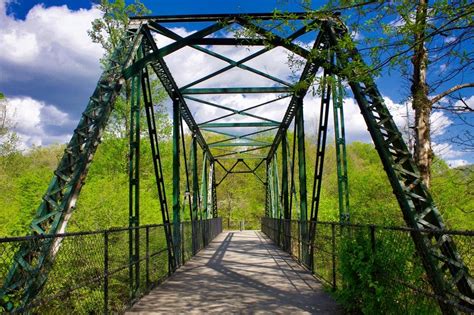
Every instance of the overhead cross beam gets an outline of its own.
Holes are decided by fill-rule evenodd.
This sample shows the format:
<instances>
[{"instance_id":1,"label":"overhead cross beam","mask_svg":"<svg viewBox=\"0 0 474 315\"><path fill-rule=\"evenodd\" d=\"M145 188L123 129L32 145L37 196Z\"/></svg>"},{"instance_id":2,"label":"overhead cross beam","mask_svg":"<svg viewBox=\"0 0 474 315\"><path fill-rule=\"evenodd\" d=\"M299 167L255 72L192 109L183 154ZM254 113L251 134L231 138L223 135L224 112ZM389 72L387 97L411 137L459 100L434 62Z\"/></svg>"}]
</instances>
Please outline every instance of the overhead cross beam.
<instances>
[{"instance_id":1,"label":"overhead cross beam","mask_svg":"<svg viewBox=\"0 0 474 315\"><path fill-rule=\"evenodd\" d=\"M179 91L179 89L170 72L163 58L157 56L150 64L153 69L160 80L162 85L172 100L179 103L181 114L190 129L191 130L196 133L197 140L204 151L208 153L209 158L212 160L213 158L212 154L208 148L207 144L198 127L196 122L187 105L183 96ZM149 45L150 51L157 52L158 48L148 28L144 25L143 31L146 44Z\"/></svg>"},{"instance_id":2,"label":"overhead cross beam","mask_svg":"<svg viewBox=\"0 0 474 315\"><path fill-rule=\"evenodd\" d=\"M248 107L242 110L239 110L207 101L188 96L185 96L186 99L198 102L203 104L222 109L232 112L231 114L228 114L211 119L204 122L201 124L209 123L231 117L235 115L239 115L246 116L254 118L265 121L276 122L275 120L269 119L261 116L248 113L248 111L270 104L281 100L285 98L291 96L288 94L259 104Z\"/></svg>"},{"instance_id":3,"label":"overhead cross beam","mask_svg":"<svg viewBox=\"0 0 474 315\"><path fill-rule=\"evenodd\" d=\"M230 65L219 70L209 74L180 88L182 89L186 89L190 87L214 77L221 73L236 67L249 71L278 83L291 87L291 83L285 81L248 66L244 65L244 63L255 58L260 55L268 51L271 48L266 48L262 49L257 52L238 61L235 61L211 50L198 45L250 45L248 44L259 46L264 44L263 42L259 43L252 39L240 39L240 40L229 38L202 38L200 41L196 40L194 44L190 44L191 47L199 51L226 62ZM183 39L183 37L153 21L148 24L161 34L172 39L179 41Z\"/></svg>"},{"instance_id":4,"label":"overhead cross beam","mask_svg":"<svg viewBox=\"0 0 474 315\"><path fill-rule=\"evenodd\" d=\"M440 297L440 307L445 314L454 314L454 304L471 305L474 298L472 278L452 239L438 234L424 234L416 232L420 228L438 230L445 228L442 218L420 176L417 168L373 80L369 77L359 78L353 72L349 76L342 70L351 68L352 63L364 63L357 50L338 44L350 40L347 29L335 14L321 14L310 20L307 13L294 13L287 15L269 14L237 14L145 17L133 18L122 42L102 75L59 165L31 225L32 234L51 234L64 232L114 104L126 79L132 82L132 98L133 132L130 136L130 226L134 228L139 224L139 158L141 98L139 92L143 92L158 191L167 241L171 271L184 261L181 252L182 238L180 227L183 212L182 195L180 182L182 167L181 159L183 153L186 176L186 194L189 203L191 220L195 223L199 213L209 213L207 199L211 202L212 216L217 217L217 188L230 173L254 174L266 187L266 215L278 218L291 218L293 204L302 224L299 233L303 246L299 249L306 265L311 260L322 181L324 154L329 108L333 102L337 130L342 119L342 91L325 82L318 134L317 161L310 215L308 219L307 181L303 101L319 69L323 69L326 77L347 80L362 113L408 226L415 230L411 235L435 294ZM0 292L0 304L12 297L21 296L18 305L25 306L34 299L44 285L52 262L58 252L60 240L40 246L28 243L21 246ZM169 217L156 126L153 115L149 69L153 71L171 100L173 108L173 230ZM179 70L170 68L168 61L185 48L193 49L214 61L224 62L225 66L182 83L172 75ZM297 79L278 77L249 64L278 47L291 56L304 61L304 67ZM339 184L347 199L340 199L341 214L348 219L347 165L339 158L345 155L344 136L336 130ZM130 233L130 285L133 295L140 286L138 233ZM253 74L266 82L211 85L209 81L233 69ZM283 35L264 25L263 21L276 22L296 20L292 33ZM225 45L254 48L246 57L228 57L217 48ZM186 139L183 120L191 132L192 198L186 158ZM277 101L289 101L281 120L272 119L262 107L276 109L282 106ZM191 34L182 37L172 30L173 23L188 23L196 26ZM318 33L310 50L295 42L300 37L314 31ZM244 29L255 36L231 36L233 26ZM288 129L293 121L295 125L292 154L289 148ZM198 143L203 153L202 174L198 174ZM222 110L230 113L214 117L202 108ZM266 176L263 180L256 172L263 163L266 167ZM216 165L220 165L226 174L216 181ZM254 97L272 95L272 100L253 102ZM278 233L292 234L289 228L278 226ZM222 96L242 95L236 103ZM245 160L258 160L253 169ZM221 160L234 160L228 169ZM196 110L186 101L196 102L200 107ZM180 73L187 71L179 59ZM5 310L15 311L11 302ZM280 177L279 161L280 151L282 168ZM199 193L207 202L200 203ZM237 165L243 165L243 170L236 170ZM211 140L209 134L218 139ZM258 114L250 111L258 109Z\"/></svg>"}]
</instances>

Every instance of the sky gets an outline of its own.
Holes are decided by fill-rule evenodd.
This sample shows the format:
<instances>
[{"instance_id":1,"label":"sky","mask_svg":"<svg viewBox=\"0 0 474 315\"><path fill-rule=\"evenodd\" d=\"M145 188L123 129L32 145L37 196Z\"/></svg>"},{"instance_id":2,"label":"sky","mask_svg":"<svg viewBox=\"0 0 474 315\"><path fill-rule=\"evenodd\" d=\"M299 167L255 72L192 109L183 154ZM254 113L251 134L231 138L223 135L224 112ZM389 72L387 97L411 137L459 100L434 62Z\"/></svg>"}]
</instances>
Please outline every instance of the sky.
<instances>
[{"instance_id":1,"label":"sky","mask_svg":"<svg viewBox=\"0 0 474 315\"><path fill-rule=\"evenodd\" d=\"M97 44L92 43L87 34L93 20L100 17L101 13L90 1L82 0L0 0L0 91L6 95L9 101L9 113L24 149L34 146L43 146L55 143L67 143L93 90L101 72L99 60L103 54L102 48ZM154 15L183 14L269 12L276 8L292 11L301 11L300 5L295 1L278 0L274 1L179 1L160 0L156 1L143 1ZM457 132L463 132L455 118L444 112L434 112L433 116L435 152L452 166L456 166L474 163L473 153L465 152L447 140ZM200 77L220 68L224 65L216 60L204 59L200 53L190 49L172 54L165 59L171 70L176 69L176 80L180 86L192 81L191 75ZM385 100L400 128L406 128L406 86L396 74L383 73L376 81ZM366 126L352 97L346 97L345 102L345 119L348 142L356 141L371 142ZM268 58L258 58L247 64L265 72L276 74L279 78L290 79L292 72L287 63L287 53L282 49L274 49ZM236 86L251 82L258 86L265 86L270 84L261 78L237 71L233 71L196 87L205 87L207 83L216 86ZM269 99L264 97L235 95L229 98L217 95L206 100L243 108ZM314 133L318 118L320 98L309 94L305 100L305 122L310 135ZM190 101L189 106L199 122L221 114L217 109L203 109ZM280 119L285 110L265 107L251 113L274 119ZM233 49L222 51L223 47L210 47L211 50L224 53L236 60L252 52L251 48L241 51ZM188 35L194 31L187 25L175 25L173 30L182 36ZM474 96L468 95L467 101L474 104ZM160 46L167 44L166 39L159 39ZM312 44L303 41L302 45ZM319 3L313 5L316 9Z\"/></svg>"}]
</instances>

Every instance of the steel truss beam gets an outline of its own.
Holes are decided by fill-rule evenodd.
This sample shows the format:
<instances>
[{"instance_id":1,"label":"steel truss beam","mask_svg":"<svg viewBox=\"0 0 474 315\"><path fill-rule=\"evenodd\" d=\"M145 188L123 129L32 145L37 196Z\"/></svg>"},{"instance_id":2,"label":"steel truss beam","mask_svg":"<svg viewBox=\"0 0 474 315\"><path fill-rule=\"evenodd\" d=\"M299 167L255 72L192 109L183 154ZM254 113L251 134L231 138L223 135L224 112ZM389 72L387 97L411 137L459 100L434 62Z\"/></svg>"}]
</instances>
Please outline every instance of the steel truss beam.
<instances>
[{"instance_id":1,"label":"steel truss beam","mask_svg":"<svg viewBox=\"0 0 474 315\"><path fill-rule=\"evenodd\" d=\"M301 252L303 260L309 267L309 245L310 237L309 239L307 220L308 222L307 213L307 179L305 149L304 117L303 110L303 100L299 99L297 103L296 110L295 125L296 123L296 132L298 151L298 160L299 184L300 210L299 208L301 226L300 231L300 239L303 241L302 244Z\"/></svg>"},{"instance_id":2,"label":"steel truss beam","mask_svg":"<svg viewBox=\"0 0 474 315\"><path fill-rule=\"evenodd\" d=\"M63 233L75 207L76 201L86 178L88 170L115 101L124 82L121 71L131 65L142 39L141 28L129 30L110 59L109 63L101 76L75 131L67 146L31 225L32 232L36 234L48 234ZM12 265L0 291L0 297L15 295L20 291L22 295L20 308L26 306L37 294L41 289L46 281L49 269L59 250L61 239L55 241L45 241L40 244L28 242L23 244L15 255ZM6 303L5 310L11 310L15 305Z\"/></svg>"},{"instance_id":3,"label":"steel truss beam","mask_svg":"<svg viewBox=\"0 0 474 315\"><path fill-rule=\"evenodd\" d=\"M446 228L443 220L427 188L423 183L418 169L388 109L384 103L383 98L372 79L368 77L359 78L352 72L349 78L349 83L366 123L403 214L405 220L408 226L417 229L432 229L437 230ZM425 234L421 233L410 233L420 256L429 280L435 294L441 298L439 302L441 310L446 314L455 314L456 312L452 304L443 301L455 301L460 305L474 306L474 282L467 268L459 254L453 241L449 236L445 236ZM324 30L329 36L330 41L337 54L338 62L344 69L352 62L364 63L356 49L344 50L337 44L348 32L347 28L339 20L334 20L324 26Z\"/></svg>"},{"instance_id":4,"label":"steel truss beam","mask_svg":"<svg viewBox=\"0 0 474 315\"><path fill-rule=\"evenodd\" d=\"M288 173L288 154L287 137L286 132L283 136L281 149L282 155L282 162L281 191L281 201L283 212L282 210L283 216L282 214L283 219L287 220L291 220L291 216L289 202L289 196ZM285 221L283 225L280 229L283 234L283 249L289 251L291 247L291 240L290 236L291 234L290 227L292 226Z\"/></svg>"},{"instance_id":5,"label":"steel truss beam","mask_svg":"<svg viewBox=\"0 0 474 315\"><path fill-rule=\"evenodd\" d=\"M180 112L180 105L179 101L175 99L173 102L173 240L175 256L176 260L176 264L179 265L182 260L180 252L181 244L181 234L180 227L181 219L180 196L180 147L179 149L181 119ZM189 183L187 185L188 189L189 189Z\"/></svg>"},{"instance_id":6,"label":"steel truss beam","mask_svg":"<svg viewBox=\"0 0 474 315\"><path fill-rule=\"evenodd\" d=\"M308 226L308 215L303 100L319 68L324 68L325 73L318 142L310 222L316 222L319 205L329 107L332 89L334 111L339 192L345 199L340 199L341 218L348 215L347 166L345 162L341 79L347 79L360 108L408 226L415 228L444 229L444 223L427 189L422 183L418 170L374 82L369 78L345 77L344 70L353 62L363 62L356 49L348 50L336 44L347 36L347 30L337 17L327 15L313 21L304 21L305 25L284 38L252 22L257 19L263 21L287 17L270 14L248 14L244 15L212 15L133 18L126 36L101 77L48 188L31 226L33 233L50 234L64 232L116 98L126 79L132 80L132 131L130 137L130 226L135 227L139 224L139 135L140 89L142 89L158 191L164 223L169 222L148 73L148 65L154 71L173 103L173 234L165 229L170 259L170 269L174 270L183 260L180 256L181 238L180 141L182 141L186 175L186 185L192 221L196 221L199 213L208 215L208 197L211 204L213 218L218 216L217 187L230 173L253 173L266 187L266 215L276 218L291 218L293 205L296 201L295 166L298 159L300 237L304 244L301 249L302 259L308 266L311 262L310 247L316 226ZM473 281L451 238L413 232L412 236L435 294L440 297L441 310L448 315L456 313L451 302L469 306L474 304ZM20 308L32 301L43 286L60 245L60 241L44 241L41 245L29 243L23 245L15 256L13 265L0 292L0 296L11 295L22 295ZM163 58L185 47L190 47L227 63L225 67L179 88ZM264 54L276 47L282 47L306 59L306 64L297 83L291 83L248 66L246 62ZM273 81L274 86L201 88L194 86L233 68L239 68ZM198 99L189 95L233 94L234 93L285 93L276 99L241 110ZM253 54L236 61L198 45L230 45L266 45ZM197 124L187 104L186 99L227 110L230 114ZM248 113L251 110L289 96L291 100L281 122ZM132 232L130 236L130 283L133 295L139 284L138 269L139 235ZM159 24L176 22L214 22L185 38ZM256 39L207 37L234 23L258 34ZM192 132L192 159L193 195L191 200L182 120ZM312 30L319 31L312 50L303 49L292 41ZM201 193L203 206L200 207L197 161L197 143L204 154ZM295 127L289 175L287 130L294 119ZM275 137L270 145L250 136L277 129ZM169 37L176 41L160 49L156 45L152 32ZM224 122L220 120L234 115L247 116L258 119L258 122ZM201 130L230 137L208 145ZM263 128L259 130L240 134L216 130L224 128ZM281 193L277 153L280 142L282 158ZM216 162L227 172L220 181L216 182ZM263 181L255 171L265 162L267 177ZM237 159L228 171L218 159ZM242 159L258 158L261 162L253 169ZM338 78L338 88L332 88L327 79L329 74ZM306 12L290 15L293 20L307 20ZM222 149L228 146L253 147L234 151ZM243 164L249 171L233 171L238 164ZM327 50L336 55L336 61L324 55ZM211 149L224 153L213 156ZM13 305L7 305L5 309L12 310ZM230 142L242 138L242 142ZM287 230L279 228L279 234ZM207 174L207 161L210 166Z\"/></svg>"},{"instance_id":7,"label":"steel truss beam","mask_svg":"<svg viewBox=\"0 0 474 315\"><path fill-rule=\"evenodd\" d=\"M153 49L153 51L143 57L128 68L124 70L124 76L128 78L134 75L138 72L144 67L148 64L157 60L162 59L166 56L174 52L191 44L191 40L198 38L202 38L224 28L228 23L228 21L223 20L190 35L189 36L160 49ZM148 40L154 41L152 37L148 37ZM148 26L145 27L147 28L146 33L150 30Z\"/></svg>"},{"instance_id":8,"label":"steel truss beam","mask_svg":"<svg viewBox=\"0 0 474 315\"><path fill-rule=\"evenodd\" d=\"M209 178L208 169L208 163L207 154L205 151L203 154L202 172L201 187L202 212L205 220L209 218L208 199L208 176Z\"/></svg>"},{"instance_id":9,"label":"steel truss beam","mask_svg":"<svg viewBox=\"0 0 474 315\"><path fill-rule=\"evenodd\" d=\"M338 189L339 213L339 218L341 223L350 223L349 196L348 173L345 133L343 107L343 98L344 92L341 79L339 76L332 76L335 80L333 88L333 110L334 128L335 136L336 158L337 167Z\"/></svg>"},{"instance_id":10,"label":"steel truss beam","mask_svg":"<svg viewBox=\"0 0 474 315\"><path fill-rule=\"evenodd\" d=\"M153 21L163 23L174 23L178 22L182 23L189 22L205 22L220 21L224 19L232 20L236 18L244 16L248 19L265 21L266 20L272 20L280 18L277 14L271 13L247 13L245 14L217 14L195 15L174 15L156 16L134 17L129 18L133 21ZM308 20L308 12L292 12L288 14L294 20ZM287 15L283 14L280 16L283 18L287 18Z\"/></svg>"},{"instance_id":11,"label":"steel truss beam","mask_svg":"<svg viewBox=\"0 0 474 315\"><path fill-rule=\"evenodd\" d=\"M211 181L212 201L212 216L213 218L217 218L218 216L218 212L217 195L216 186L217 188L216 181L215 163L213 160L211 163Z\"/></svg>"},{"instance_id":12,"label":"steel truss beam","mask_svg":"<svg viewBox=\"0 0 474 315\"><path fill-rule=\"evenodd\" d=\"M237 159L233 165L228 169L220 162L220 159L216 159L215 162L223 169L225 173L223 177L217 182L216 186L218 186L226 179L228 175L233 174L253 174L261 183L265 185L265 181L258 175L257 171L266 159L262 157L258 159L261 161L253 168L250 167L244 160L248 158L241 158ZM239 164L243 164L245 166L247 170L245 171L234 171L234 168L238 166Z\"/></svg>"},{"instance_id":13,"label":"steel truss beam","mask_svg":"<svg viewBox=\"0 0 474 315\"><path fill-rule=\"evenodd\" d=\"M243 63L248 61L268 51L269 49L265 48L256 53L253 54L238 61L235 61L222 55L197 45L245 45L254 45L263 44L265 47L265 43L260 39L253 39L213 38L200 38L192 41L189 46L199 51L226 62L230 65L192 82L180 88L182 89L186 89L197 84L205 81L210 78L214 77L232 68L237 67L254 73L278 83L288 86L292 86L291 84L268 74L245 65ZM153 21L149 22L150 27L168 38L178 41L183 40L181 36Z\"/></svg>"},{"instance_id":14,"label":"steel truss beam","mask_svg":"<svg viewBox=\"0 0 474 315\"><path fill-rule=\"evenodd\" d=\"M199 94L242 94L265 93L291 93L294 89L291 87L237 87L235 88L189 88L180 91L186 95Z\"/></svg>"},{"instance_id":15,"label":"steel truss beam","mask_svg":"<svg viewBox=\"0 0 474 315\"><path fill-rule=\"evenodd\" d=\"M140 124L141 98L140 94L141 86L141 74L131 77L130 135L129 144L129 221L129 227L134 229L129 229L129 269L130 295L133 300L140 286L140 272L139 255L140 237L138 228L140 224L139 219L140 213L139 208L140 204L139 202L140 182L139 173L140 151ZM139 48L139 57L141 50Z\"/></svg>"},{"instance_id":16,"label":"steel truss beam","mask_svg":"<svg viewBox=\"0 0 474 315\"><path fill-rule=\"evenodd\" d=\"M163 87L173 101L178 103L180 114L187 124L190 130L196 134L197 140L203 151L207 152L211 160L214 159L209 149L206 142L203 137L198 126L193 117L187 105L183 96L179 91L179 89L170 72L163 58L158 56L149 62L149 63L160 80ZM147 26L143 26L144 41L148 52L155 52L159 50Z\"/></svg>"},{"instance_id":17,"label":"steel truss beam","mask_svg":"<svg viewBox=\"0 0 474 315\"><path fill-rule=\"evenodd\" d=\"M192 210L191 214L192 230L193 255L195 255L198 247L197 244L198 239L197 238L197 227L196 223L199 219L199 193L198 172L197 149L197 139L193 136L191 143L191 150L192 180L193 184L192 197Z\"/></svg>"},{"instance_id":18,"label":"steel truss beam","mask_svg":"<svg viewBox=\"0 0 474 315\"><path fill-rule=\"evenodd\" d=\"M250 136L259 134L274 130L274 129L278 129L278 127L270 127L272 128L261 129L254 132L242 134L231 133L225 132L219 130L215 130L207 128L201 128L201 130L211 132L216 134L228 136L229 138L215 142L212 144L219 143L235 140L240 139L250 140L255 142L259 142L263 144L270 144L272 143L265 142L258 140L253 139L255 138L250 138Z\"/></svg>"},{"instance_id":19,"label":"steel truss beam","mask_svg":"<svg viewBox=\"0 0 474 315\"><path fill-rule=\"evenodd\" d=\"M157 128L155 117L151 86L147 68L145 68L142 77L143 98L144 102L150 142L153 163L158 195L165 233L167 245L169 270L172 271L176 270L176 262L173 243L167 200L165 188L165 183L159 147Z\"/></svg>"},{"instance_id":20,"label":"steel truss beam","mask_svg":"<svg viewBox=\"0 0 474 315\"><path fill-rule=\"evenodd\" d=\"M270 193L270 165L268 161L269 160L265 160L265 171L266 169L265 175L266 173L265 182L265 195L266 193L265 200L265 216L267 217L271 217Z\"/></svg>"},{"instance_id":21,"label":"steel truss beam","mask_svg":"<svg viewBox=\"0 0 474 315\"><path fill-rule=\"evenodd\" d=\"M302 100L306 94L310 86L310 82L312 81L318 70L323 64L323 60L318 58L315 60L309 60L306 64L300 77L299 82L306 83L306 84L295 92L288 106L287 110L281 123L278 131L273 141L272 147L270 149L268 153L268 160L274 155L281 140L294 118L297 110L297 105L302 104ZM323 49L326 44L323 40L322 32L320 32L317 37L313 47L312 51L319 51Z\"/></svg>"},{"instance_id":22,"label":"steel truss beam","mask_svg":"<svg viewBox=\"0 0 474 315\"><path fill-rule=\"evenodd\" d=\"M316 155L312 197L311 201L310 224L309 238L313 241L316 230L316 225L319 209L323 176L323 169L326 146L326 142L328 126L328 122L331 96L331 84L329 81L329 75L327 70L325 69L322 81L322 88L321 103L319 119L318 133L316 147ZM313 247L311 247L311 253L310 258L313 259Z\"/></svg>"},{"instance_id":23,"label":"steel truss beam","mask_svg":"<svg viewBox=\"0 0 474 315\"><path fill-rule=\"evenodd\" d=\"M232 112L232 114L229 114L212 119L202 123L200 125L209 123L226 118L236 115L248 116L249 117L256 118L263 121L278 123L277 121L256 115L251 114L246 112L254 109L280 100L284 98L290 96L288 95L285 96L276 98L276 99L261 103L262 104L255 105L242 110L238 110L203 100L188 96L185 96L186 99L192 100L203 104L222 109Z\"/></svg>"}]
</instances>

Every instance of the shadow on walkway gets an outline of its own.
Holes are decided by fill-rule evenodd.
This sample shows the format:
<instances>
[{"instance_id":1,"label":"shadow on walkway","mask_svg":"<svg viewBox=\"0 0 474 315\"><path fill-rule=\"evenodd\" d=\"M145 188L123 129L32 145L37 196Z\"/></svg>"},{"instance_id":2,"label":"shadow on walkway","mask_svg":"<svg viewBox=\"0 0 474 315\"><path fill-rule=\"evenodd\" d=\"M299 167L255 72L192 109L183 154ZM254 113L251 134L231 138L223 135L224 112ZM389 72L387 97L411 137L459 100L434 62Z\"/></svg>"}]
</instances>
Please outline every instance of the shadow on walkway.
<instances>
[{"instance_id":1,"label":"shadow on walkway","mask_svg":"<svg viewBox=\"0 0 474 315\"><path fill-rule=\"evenodd\" d=\"M243 231L239 232L225 232L220 235L205 249L199 253L164 283L142 299L127 314L152 312L163 313L253 313L257 312L272 313L302 313L335 314L341 313L340 309L327 293L322 290L322 285L307 271L302 268L287 254L276 247L261 232L253 231Z\"/></svg>"}]
</instances>

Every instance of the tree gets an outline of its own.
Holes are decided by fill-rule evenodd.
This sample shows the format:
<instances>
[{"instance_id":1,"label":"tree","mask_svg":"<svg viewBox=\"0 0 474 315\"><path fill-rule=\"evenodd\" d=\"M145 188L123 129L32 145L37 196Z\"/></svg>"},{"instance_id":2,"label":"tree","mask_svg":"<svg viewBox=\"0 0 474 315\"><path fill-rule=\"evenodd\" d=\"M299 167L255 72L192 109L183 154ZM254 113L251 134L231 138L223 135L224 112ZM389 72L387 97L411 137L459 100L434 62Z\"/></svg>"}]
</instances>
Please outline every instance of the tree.
<instances>
[{"instance_id":1,"label":"tree","mask_svg":"<svg viewBox=\"0 0 474 315\"><path fill-rule=\"evenodd\" d=\"M0 92L0 156L8 156L17 151L19 139L16 133L12 130L14 126L13 122L9 116L8 109L8 101L4 94Z\"/></svg>"},{"instance_id":2,"label":"tree","mask_svg":"<svg viewBox=\"0 0 474 315\"><path fill-rule=\"evenodd\" d=\"M139 16L149 14L151 11L147 9L145 5L138 0L131 4L127 5L124 0L101 0L98 8L104 13L102 17L97 19L92 22L92 28L87 32L94 43L98 43L102 46L105 52L101 62L105 68L107 60L117 48L120 42L127 30L130 16ZM128 80L124 86L124 91L117 99L105 133L106 137L126 139L129 137L130 123L130 100L131 90L130 83ZM156 77L152 75L151 80L153 94L155 118L159 127L158 134L163 137L168 137L171 133L171 123L165 108L162 102L165 98L165 93ZM122 156L127 160L127 148L125 142L115 142L115 144L121 147ZM142 130L145 130L146 120L141 118Z\"/></svg>"},{"instance_id":3,"label":"tree","mask_svg":"<svg viewBox=\"0 0 474 315\"><path fill-rule=\"evenodd\" d=\"M101 62L104 67L107 65L109 58L117 48L125 34L129 24L129 16L137 16L149 14L151 12L138 0L131 4L127 5L124 0L117 0L113 1L107 0L101 0L98 7L103 13L103 17L93 20L92 27L87 33L94 43L99 43L105 51ZM131 89L130 84L128 81L125 85L124 93L117 99L114 110L110 118L109 126L107 131L109 135L117 136L121 138L125 138L129 135L130 117L130 97Z\"/></svg>"},{"instance_id":4,"label":"tree","mask_svg":"<svg viewBox=\"0 0 474 315\"><path fill-rule=\"evenodd\" d=\"M146 8L139 0L135 0L133 4L126 5L124 0L117 0L113 1L107 0L101 0L97 7L104 13L102 17L94 20L92 23L92 28L87 32L94 43L99 43L104 48L105 52L102 62L105 63L107 59L115 50L119 44L125 33L129 24L129 17L149 14L151 11Z\"/></svg>"},{"instance_id":5,"label":"tree","mask_svg":"<svg viewBox=\"0 0 474 315\"><path fill-rule=\"evenodd\" d=\"M451 111L460 114L474 111L466 101L468 94L463 93L465 89L474 87L474 82L466 82L467 75L473 68L474 53L468 50L469 42L474 35L474 7L466 0L440 1L419 0L415 1L401 0L387 2L381 1L333 0L325 8L332 10L341 10L345 13L342 15L352 32L352 38L361 38L357 46L362 46L360 52L370 61L371 67L365 70L372 75L378 75L386 68L393 72L399 72L410 86L408 94L415 114L414 130L414 156L424 182L429 188L431 180L431 169L433 158L431 135L431 123L430 119L433 108ZM310 8L310 2L305 1L306 8Z\"/></svg>"}]
</instances>

